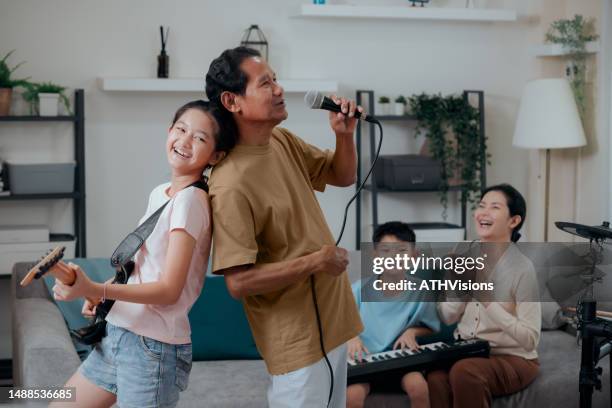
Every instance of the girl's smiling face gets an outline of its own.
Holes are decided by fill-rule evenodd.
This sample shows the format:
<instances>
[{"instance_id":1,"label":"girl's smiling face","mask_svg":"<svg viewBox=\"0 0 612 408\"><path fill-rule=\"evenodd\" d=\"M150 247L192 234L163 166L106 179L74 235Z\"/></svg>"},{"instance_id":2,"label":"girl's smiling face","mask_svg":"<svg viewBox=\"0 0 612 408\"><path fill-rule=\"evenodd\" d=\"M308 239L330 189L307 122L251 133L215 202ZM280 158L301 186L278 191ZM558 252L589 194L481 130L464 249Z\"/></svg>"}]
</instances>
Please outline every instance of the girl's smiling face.
<instances>
[{"instance_id":1,"label":"girl's smiling face","mask_svg":"<svg viewBox=\"0 0 612 408\"><path fill-rule=\"evenodd\" d=\"M224 153L215 151L216 145L216 140L215 136L218 131L218 126L212 117L208 114L198 109L191 108L184 112L173 125L169 128L167 142L167 158L174 174L179 175L190 175L197 174L201 175L207 166L216 164L222 157Z\"/></svg>"},{"instance_id":2,"label":"girl's smiling face","mask_svg":"<svg viewBox=\"0 0 612 408\"><path fill-rule=\"evenodd\" d=\"M506 196L500 191L493 190L486 193L482 198L474 214L475 227L478 235L483 242L509 242L514 228L521 222L521 215L510 216L510 211L507 204Z\"/></svg>"}]
</instances>

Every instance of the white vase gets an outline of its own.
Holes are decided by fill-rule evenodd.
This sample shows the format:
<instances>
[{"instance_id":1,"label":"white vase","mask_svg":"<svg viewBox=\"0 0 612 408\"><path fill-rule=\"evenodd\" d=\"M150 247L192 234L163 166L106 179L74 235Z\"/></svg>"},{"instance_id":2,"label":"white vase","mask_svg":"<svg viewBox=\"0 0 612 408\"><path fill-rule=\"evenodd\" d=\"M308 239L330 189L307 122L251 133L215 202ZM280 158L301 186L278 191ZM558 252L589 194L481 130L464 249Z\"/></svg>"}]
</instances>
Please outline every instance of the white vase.
<instances>
[{"instance_id":1,"label":"white vase","mask_svg":"<svg viewBox=\"0 0 612 408\"><path fill-rule=\"evenodd\" d=\"M394 111L395 115L401 116L405 114L405 105L402 103L397 103L397 101L394 105Z\"/></svg>"},{"instance_id":2,"label":"white vase","mask_svg":"<svg viewBox=\"0 0 612 408\"><path fill-rule=\"evenodd\" d=\"M39 116L58 116L59 108L59 94L55 93L38 93L39 103Z\"/></svg>"},{"instance_id":3,"label":"white vase","mask_svg":"<svg viewBox=\"0 0 612 408\"><path fill-rule=\"evenodd\" d=\"M389 115L390 113L390 103L379 103L377 104L376 115Z\"/></svg>"}]
</instances>

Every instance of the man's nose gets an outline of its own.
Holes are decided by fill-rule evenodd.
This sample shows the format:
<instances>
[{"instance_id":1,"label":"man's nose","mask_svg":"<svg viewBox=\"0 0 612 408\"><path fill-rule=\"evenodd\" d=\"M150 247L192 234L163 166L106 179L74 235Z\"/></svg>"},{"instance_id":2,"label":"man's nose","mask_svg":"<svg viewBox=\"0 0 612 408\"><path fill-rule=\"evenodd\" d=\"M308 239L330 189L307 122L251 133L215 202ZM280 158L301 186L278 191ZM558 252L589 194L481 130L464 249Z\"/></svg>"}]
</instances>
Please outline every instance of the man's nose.
<instances>
[{"instance_id":1,"label":"man's nose","mask_svg":"<svg viewBox=\"0 0 612 408\"><path fill-rule=\"evenodd\" d=\"M275 82L274 95L278 96L282 96L284 93L284 89L280 84L276 83Z\"/></svg>"}]
</instances>

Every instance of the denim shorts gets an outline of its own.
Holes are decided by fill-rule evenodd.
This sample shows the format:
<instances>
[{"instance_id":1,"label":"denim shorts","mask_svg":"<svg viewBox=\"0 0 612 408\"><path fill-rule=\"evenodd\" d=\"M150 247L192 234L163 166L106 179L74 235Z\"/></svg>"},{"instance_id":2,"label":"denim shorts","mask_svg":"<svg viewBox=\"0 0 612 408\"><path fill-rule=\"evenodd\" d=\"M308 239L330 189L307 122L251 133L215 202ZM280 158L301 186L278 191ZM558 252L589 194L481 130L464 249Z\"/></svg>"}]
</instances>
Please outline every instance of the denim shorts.
<instances>
[{"instance_id":1,"label":"denim shorts","mask_svg":"<svg viewBox=\"0 0 612 408\"><path fill-rule=\"evenodd\" d=\"M118 407L127 408L158 408L175 407L179 398L179 392L186 390L192 363L192 344L177 345L165 343L143 336L138 335L128 330L107 323L105 337L95 347L80 368L80 372L92 383L116 395Z\"/></svg>"}]
</instances>

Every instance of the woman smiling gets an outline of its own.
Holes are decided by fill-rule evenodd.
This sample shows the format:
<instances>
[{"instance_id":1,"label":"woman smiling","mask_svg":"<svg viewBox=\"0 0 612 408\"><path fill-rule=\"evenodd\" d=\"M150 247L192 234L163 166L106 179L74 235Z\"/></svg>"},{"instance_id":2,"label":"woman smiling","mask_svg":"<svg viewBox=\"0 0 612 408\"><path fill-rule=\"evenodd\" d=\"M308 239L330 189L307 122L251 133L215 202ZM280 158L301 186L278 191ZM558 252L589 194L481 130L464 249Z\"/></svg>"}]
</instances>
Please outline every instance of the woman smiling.
<instances>
[{"instance_id":1,"label":"woman smiling","mask_svg":"<svg viewBox=\"0 0 612 408\"><path fill-rule=\"evenodd\" d=\"M537 302L538 290L534 267L530 260L522 254L514 243L521 237L519 231L524 222L526 214L525 200L515 188L507 184L488 187L483 193L474 215L475 227L483 247L487 247L487 276L495 282L495 291L493 299L478 297L469 302L446 302L438 304L438 311L441 319L448 324L458 323L455 336L464 339L476 338L489 341L492 355L488 358L468 358L455 363L450 369L430 372L427 377L431 407L490 407L493 396L513 394L528 386L537 376L539 369L537 350L541 325L541 304Z\"/></svg>"}]
</instances>

